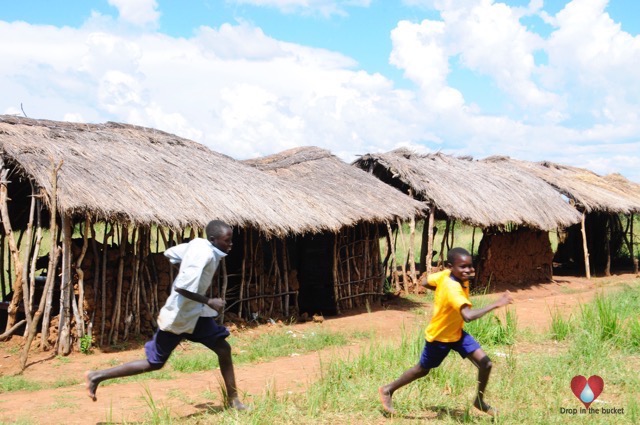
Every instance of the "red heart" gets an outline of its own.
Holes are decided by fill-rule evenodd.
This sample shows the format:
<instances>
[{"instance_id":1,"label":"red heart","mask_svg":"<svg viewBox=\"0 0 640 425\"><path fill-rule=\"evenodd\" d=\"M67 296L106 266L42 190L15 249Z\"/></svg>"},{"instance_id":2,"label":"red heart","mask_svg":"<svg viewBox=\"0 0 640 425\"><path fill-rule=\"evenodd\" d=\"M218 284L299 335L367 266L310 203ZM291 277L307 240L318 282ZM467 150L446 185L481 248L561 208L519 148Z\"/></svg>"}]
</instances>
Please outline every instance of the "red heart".
<instances>
[{"instance_id":1,"label":"red heart","mask_svg":"<svg viewBox=\"0 0 640 425\"><path fill-rule=\"evenodd\" d=\"M604 382L602 378L596 375L592 375L588 379L581 375L573 377L571 381L571 387L572 391L577 398L584 404L586 408L589 408L590 404L597 399L602 392L604 387ZM591 390L593 394L593 399L588 402L583 401L580 397L587 384Z\"/></svg>"}]
</instances>

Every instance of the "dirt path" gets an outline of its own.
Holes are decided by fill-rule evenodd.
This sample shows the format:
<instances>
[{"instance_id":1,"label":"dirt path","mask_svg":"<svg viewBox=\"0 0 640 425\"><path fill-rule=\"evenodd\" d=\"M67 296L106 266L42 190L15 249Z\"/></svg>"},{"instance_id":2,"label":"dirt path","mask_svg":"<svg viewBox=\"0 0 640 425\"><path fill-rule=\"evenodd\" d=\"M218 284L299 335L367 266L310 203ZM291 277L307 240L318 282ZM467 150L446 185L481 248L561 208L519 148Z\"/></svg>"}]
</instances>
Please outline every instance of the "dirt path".
<instances>
[{"instance_id":1,"label":"dirt path","mask_svg":"<svg viewBox=\"0 0 640 425\"><path fill-rule=\"evenodd\" d=\"M87 395L81 378L87 369L101 368L144 357L142 348L115 353L75 354L63 359L52 358L43 353L35 357L23 375L26 379L51 383L65 379L78 384L59 388L48 388L37 391L21 391L5 393L0 398L0 423L18 422L44 424L86 424L106 422L133 422L143 420L151 411L147 403L149 393L157 406L169 409L173 416L186 417L211 409L221 409L218 372L186 374L174 374L178 378L169 380L144 380L137 382L103 385L98 389L98 402L92 402ZM355 357L369 342L296 356L280 358L268 362L237 366L236 371L239 388L246 392L245 399L250 402L252 396L273 390L278 393L302 391L319 376L321 362L325 363L334 358ZM530 327L543 331L547 329L550 318L549 310L557 307L560 312L567 314L579 304L589 301L599 291L608 291L620 288L619 282L632 280L637 284L640 280L631 274L587 281L577 278L558 278L557 282L519 290L511 288L515 299L514 306L520 327ZM428 305L404 300L395 300L369 313L365 312L326 320L320 325L311 323L296 325L292 328L303 330L311 326L319 326L335 332L371 331L376 339L388 342L397 338L402 327L407 330L425 325L430 309ZM19 356L14 341L0 345L0 373L7 375L15 373ZM426 314L417 314L423 308Z\"/></svg>"}]
</instances>

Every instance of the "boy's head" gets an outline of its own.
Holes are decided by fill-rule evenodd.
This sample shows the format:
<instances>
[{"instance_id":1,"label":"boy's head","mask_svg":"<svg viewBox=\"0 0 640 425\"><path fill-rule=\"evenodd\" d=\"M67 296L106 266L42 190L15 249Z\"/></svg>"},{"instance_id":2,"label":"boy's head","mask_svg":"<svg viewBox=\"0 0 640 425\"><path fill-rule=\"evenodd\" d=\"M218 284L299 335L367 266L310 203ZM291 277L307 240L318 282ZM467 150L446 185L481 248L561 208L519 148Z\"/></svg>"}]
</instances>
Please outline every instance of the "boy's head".
<instances>
[{"instance_id":1,"label":"boy's head","mask_svg":"<svg viewBox=\"0 0 640 425\"><path fill-rule=\"evenodd\" d=\"M448 251L447 258L447 263L451 270L451 275L461 282L469 281L475 272L473 265L471 254L466 250L462 248L457 247Z\"/></svg>"},{"instance_id":2,"label":"boy's head","mask_svg":"<svg viewBox=\"0 0 640 425\"><path fill-rule=\"evenodd\" d=\"M225 253L228 253L231 249L233 244L232 241L232 230L230 226L224 222L219 220L212 220L207 225L205 230L206 232L207 238L216 248Z\"/></svg>"}]
</instances>

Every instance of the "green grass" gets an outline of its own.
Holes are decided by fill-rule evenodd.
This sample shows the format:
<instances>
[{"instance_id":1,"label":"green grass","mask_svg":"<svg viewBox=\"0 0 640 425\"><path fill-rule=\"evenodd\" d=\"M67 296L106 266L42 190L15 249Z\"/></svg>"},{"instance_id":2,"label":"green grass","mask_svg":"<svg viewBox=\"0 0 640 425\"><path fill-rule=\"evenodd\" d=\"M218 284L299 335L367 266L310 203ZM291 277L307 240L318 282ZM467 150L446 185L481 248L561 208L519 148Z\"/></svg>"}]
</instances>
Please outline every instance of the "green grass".
<instances>
[{"instance_id":1,"label":"green grass","mask_svg":"<svg viewBox=\"0 0 640 425\"><path fill-rule=\"evenodd\" d=\"M449 424L459 423L552 424L575 423L604 424L635 424L640 418L640 403L638 399L640 356L623 340L636 333L640 288L628 288L610 296L598 298L584 306L577 317L562 320L557 312L549 311L556 321L556 331L543 334L514 333L508 328L516 326L513 318L499 324L493 318L475 328L486 336L476 336L494 364L486 399L501 410L501 415L494 421L488 416L478 413L471 405L476 388L476 371L470 362L462 360L455 354L447 357L441 366L427 376L399 390L393 397L398 414L395 418L385 419L380 409L376 388L395 379L404 371L415 364L423 345L422 330L409 334L403 332L400 344L373 343L357 358L348 360L334 359L322 364L322 377L304 393L278 395L270 388L252 398L253 411L240 414L228 410L203 414L189 419L184 423L214 422L224 424L246 423L253 424L414 423L435 422ZM605 390L591 407L624 408L624 414L615 415L577 414L561 414L561 408L578 409L583 406L571 392L570 381L576 375L600 375L605 381ZM495 337L489 342L482 338L502 333L510 334L511 338ZM544 349L530 350L531 342L544 345ZM529 350L518 350L522 342ZM612 332L625 335L617 338ZM557 337L564 331L564 338Z\"/></svg>"},{"instance_id":2,"label":"green grass","mask_svg":"<svg viewBox=\"0 0 640 425\"><path fill-rule=\"evenodd\" d=\"M348 334L327 331L318 326L314 329L308 328L304 331L296 330L291 327L284 327L272 332L256 335L246 332L239 335L230 337L229 341L233 348L234 365L263 362L279 357L288 356L294 356L334 346L343 346L354 340L365 340L373 338L373 334L369 332L355 332ZM205 347L186 341L182 344L186 349L182 352L180 347L176 349L170 358L167 366L159 371L106 381L100 385L109 385L128 382L140 382L152 379L159 380L165 380L176 379L179 373L191 373L210 370L218 367L217 356ZM56 388L72 386L80 383L80 379L61 379L53 383L42 383L18 375L14 376L0 376L0 393L4 393L16 391L35 391L52 386ZM60 363L56 367L69 362L70 358L56 357ZM115 366L122 363L113 361L107 367Z\"/></svg>"},{"instance_id":3,"label":"green grass","mask_svg":"<svg viewBox=\"0 0 640 425\"><path fill-rule=\"evenodd\" d=\"M282 328L275 332L252 337L251 334L242 334L238 337L233 336L228 339L233 348L234 364L256 363L267 361L274 358L286 356L294 356L328 347L346 345L353 336L327 331L318 326L312 330L299 331L292 328ZM217 357L209 350L197 344L189 344L190 350L182 352L176 351L168 362L174 370L185 373L207 370L218 367ZM361 338L368 334L358 333L356 337Z\"/></svg>"}]
</instances>

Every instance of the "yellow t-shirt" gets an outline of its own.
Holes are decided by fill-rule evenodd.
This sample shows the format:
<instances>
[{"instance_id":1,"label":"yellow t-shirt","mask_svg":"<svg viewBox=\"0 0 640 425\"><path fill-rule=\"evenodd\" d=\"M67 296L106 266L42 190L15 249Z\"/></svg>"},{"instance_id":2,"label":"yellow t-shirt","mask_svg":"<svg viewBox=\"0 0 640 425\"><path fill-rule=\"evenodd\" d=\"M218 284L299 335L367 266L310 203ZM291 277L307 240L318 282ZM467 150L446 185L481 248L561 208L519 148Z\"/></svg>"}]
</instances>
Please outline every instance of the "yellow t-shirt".
<instances>
[{"instance_id":1,"label":"yellow t-shirt","mask_svg":"<svg viewBox=\"0 0 640 425\"><path fill-rule=\"evenodd\" d=\"M463 285L450 277L450 270L444 270L428 276L427 281L430 286L435 286L434 308L433 315L430 322L425 331L425 337L428 342L438 341L441 342L454 342L459 340L462 336L462 330L464 323L460 310L463 305L472 305L469 299L469 285L467 281Z\"/></svg>"}]
</instances>

